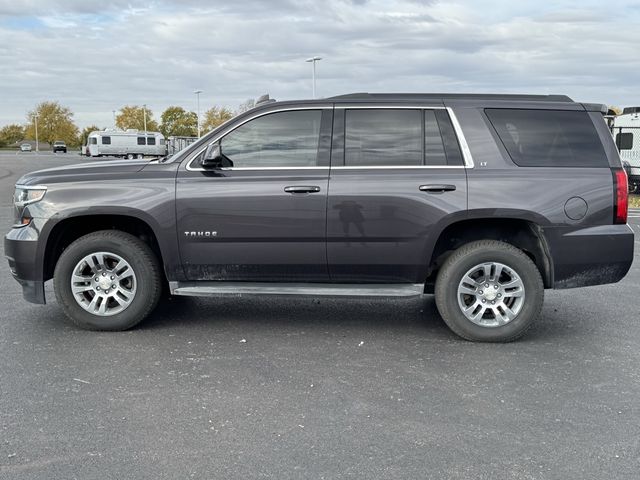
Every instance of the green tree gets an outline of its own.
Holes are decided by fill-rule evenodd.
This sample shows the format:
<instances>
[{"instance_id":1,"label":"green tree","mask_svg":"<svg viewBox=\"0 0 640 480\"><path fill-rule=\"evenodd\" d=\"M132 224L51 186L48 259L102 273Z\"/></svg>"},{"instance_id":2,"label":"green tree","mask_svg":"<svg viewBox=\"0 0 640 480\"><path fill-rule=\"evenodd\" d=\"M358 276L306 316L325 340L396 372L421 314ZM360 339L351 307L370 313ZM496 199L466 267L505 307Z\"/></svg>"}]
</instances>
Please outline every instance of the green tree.
<instances>
[{"instance_id":1,"label":"green tree","mask_svg":"<svg viewBox=\"0 0 640 480\"><path fill-rule=\"evenodd\" d=\"M205 112L204 119L201 123L201 131L205 133L217 127L227 121L231 119L234 115L232 111L224 107L217 107L215 106Z\"/></svg>"},{"instance_id":2,"label":"green tree","mask_svg":"<svg viewBox=\"0 0 640 480\"><path fill-rule=\"evenodd\" d=\"M100 130L100 128L94 125L86 127L85 127L80 134L80 144L82 145L86 145L87 143L87 139L90 133L94 131Z\"/></svg>"},{"instance_id":3,"label":"green tree","mask_svg":"<svg viewBox=\"0 0 640 480\"><path fill-rule=\"evenodd\" d=\"M64 141L70 146L79 145L78 128L73 121L73 114L69 108L65 107L54 101L46 101L37 105L34 110L30 111L27 115L28 124L25 133L25 138L35 140L35 122L37 116L38 140L44 142L51 144L58 139Z\"/></svg>"},{"instance_id":4,"label":"green tree","mask_svg":"<svg viewBox=\"0 0 640 480\"><path fill-rule=\"evenodd\" d=\"M119 113L116 117L116 126L119 128L124 130L129 129L136 129L144 132L145 107L135 105L133 106L128 105L121 108ZM153 118L153 112L148 108L146 108L146 131L158 131L158 124Z\"/></svg>"},{"instance_id":5,"label":"green tree","mask_svg":"<svg viewBox=\"0 0 640 480\"><path fill-rule=\"evenodd\" d=\"M160 132L166 137L173 136L197 136L197 114L194 112L188 112L181 107L177 106L170 106L162 113L161 118Z\"/></svg>"},{"instance_id":6,"label":"green tree","mask_svg":"<svg viewBox=\"0 0 640 480\"><path fill-rule=\"evenodd\" d=\"M0 131L0 146L8 146L19 142L25 138L25 127L17 124L11 124L3 127Z\"/></svg>"}]
</instances>

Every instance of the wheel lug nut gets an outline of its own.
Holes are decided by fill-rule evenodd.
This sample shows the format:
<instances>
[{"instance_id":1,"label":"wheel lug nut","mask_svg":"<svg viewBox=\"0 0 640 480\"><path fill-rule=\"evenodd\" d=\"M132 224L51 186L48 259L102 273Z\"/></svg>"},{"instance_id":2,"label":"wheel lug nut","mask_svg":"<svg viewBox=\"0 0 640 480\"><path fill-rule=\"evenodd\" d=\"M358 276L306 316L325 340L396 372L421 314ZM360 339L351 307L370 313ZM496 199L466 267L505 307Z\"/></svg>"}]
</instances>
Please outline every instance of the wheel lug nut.
<instances>
[{"instance_id":1,"label":"wheel lug nut","mask_svg":"<svg viewBox=\"0 0 640 480\"><path fill-rule=\"evenodd\" d=\"M482 289L481 291L480 289L479 294L481 294L482 296L483 292Z\"/></svg>"},{"instance_id":2,"label":"wheel lug nut","mask_svg":"<svg viewBox=\"0 0 640 480\"><path fill-rule=\"evenodd\" d=\"M112 285L112 289L116 289L116 285Z\"/></svg>"},{"instance_id":3,"label":"wheel lug nut","mask_svg":"<svg viewBox=\"0 0 640 480\"><path fill-rule=\"evenodd\" d=\"M114 280L115 277L113 275L109 278L112 280Z\"/></svg>"},{"instance_id":4,"label":"wheel lug nut","mask_svg":"<svg viewBox=\"0 0 640 480\"><path fill-rule=\"evenodd\" d=\"M96 290L100 291L101 290L99 286L97 288L96 286Z\"/></svg>"},{"instance_id":5,"label":"wheel lug nut","mask_svg":"<svg viewBox=\"0 0 640 480\"><path fill-rule=\"evenodd\" d=\"M500 294L496 295L500 298L502 295Z\"/></svg>"},{"instance_id":6,"label":"wheel lug nut","mask_svg":"<svg viewBox=\"0 0 640 480\"><path fill-rule=\"evenodd\" d=\"M498 285L494 285L494 289L498 289Z\"/></svg>"},{"instance_id":7,"label":"wheel lug nut","mask_svg":"<svg viewBox=\"0 0 640 480\"><path fill-rule=\"evenodd\" d=\"M104 272L103 271L102 276L106 276L106 273Z\"/></svg>"},{"instance_id":8,"label":"wheel lug nut","mask_svg":"<svg viewBox=\"0 0 640 480\"><path fill-rule=\"evenodd\" d=\"M484 299L483 298L482 303L486 303L486 299Z\"/></svg>"},{"instance_id":9,"label":"wheel lug nut","mask_svg":"<svg viewBox=\"0 0 640 480\"><path fill-rule=\"evenodd\" d=\"M495 301L492 301L491 303L492 305L495 304Z\"/></svg>"},{"instance_id":10,"label":"wheel lug nut","mask_svg":"<svg viewBox=\"0 0 640 480\"><path fill-rule=\"evenodd\" d=\"M97 278L96 276L95 281L98 282L99 280L98 276Z\"/></svg>"},{"instance_id":11,"label":"wheel lug nut","mask_svg":"<svg viewBox=\"0 0 640 480\"><path fill-rule=\"evenodd\" d=\"M485 285L486 288L489 288L490 285L487 283Z\"/></svg>"}]
</instances>

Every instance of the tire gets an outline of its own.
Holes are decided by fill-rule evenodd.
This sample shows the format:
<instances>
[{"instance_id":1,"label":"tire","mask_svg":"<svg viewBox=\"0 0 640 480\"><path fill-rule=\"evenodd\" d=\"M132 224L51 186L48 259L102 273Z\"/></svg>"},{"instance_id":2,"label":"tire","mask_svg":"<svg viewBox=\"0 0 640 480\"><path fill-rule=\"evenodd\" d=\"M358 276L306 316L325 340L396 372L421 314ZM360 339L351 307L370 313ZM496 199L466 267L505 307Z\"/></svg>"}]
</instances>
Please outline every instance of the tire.
<instances>
[{"instance_id":1,"label":"tire","mask_svg":"<svg viewBox=\"0 0 640 480\"><path fill-rule=\"evenodd\" d=\"M130 153L126 155L126 158L130 160L133 160L134 159L134 155Z\"/></svg>"},{"instance_id":2,"label":"tire","mask_svg":"<svg viewBox=\"0 0 640 480\"><path fill-rule=\"evenodd\" d=\"M438 272L435 289L436 306L444 321L451 330L462 338L470 341L489 342L509 342L520 338L531 326L540 314L544 298L544 286L540 272L531 259L523 252L510 244L493 240L482 240L465 244L450 255ZM468 317L480 314L472 320ZM494 278L500 269L499 278ZM467 310L467 315L463 311L463 305ZM488 275L485 269L489 265Z\"/></svg>"},{"instance_id":3,"label":"tire","mask_svg":"<svg viewBox=\"0 0 640 480\"><path fill-rule=\"evenodd\" d=\"M136 157L136 159L143 159L144 157L144 155L142 154L137 154Z\"/></svg>"},{"instance_id":4,"label":"tire","mask_svg":"<svg viewBox=\"0 0 640 480\"><path fill-rule=\"evenodd\" d=\"M78 327L89 330L112 331L121 331L131 328L143 320L153 311L161 295L163 279L159 262L156 256L148 245L136 237L124 232L113 230L96 231L80 238L66 248L58 260L54 272L54 288L57 301L69 319ZM83 276L78 283L74 274ZM115 264L127 266L117 269ZM93 302L96 296L103 297ZM72 280L76 291L72 291ZM78 293L78 289L84 290Z\"/></svg>"}]
</instances>

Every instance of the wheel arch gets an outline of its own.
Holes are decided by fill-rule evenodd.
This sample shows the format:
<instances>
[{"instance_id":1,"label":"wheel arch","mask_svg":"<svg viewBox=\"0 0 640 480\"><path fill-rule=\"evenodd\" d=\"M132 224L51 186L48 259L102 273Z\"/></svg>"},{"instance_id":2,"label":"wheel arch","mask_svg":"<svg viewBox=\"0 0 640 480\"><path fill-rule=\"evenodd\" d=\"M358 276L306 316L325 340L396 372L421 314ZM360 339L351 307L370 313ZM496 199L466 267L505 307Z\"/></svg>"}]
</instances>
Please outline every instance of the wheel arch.
<instances>
[{"instance_id":1,"label":"wheel arch","mask_svg":"<svg viewBox=\"0 0 640 480\"><path fill-rule=\"evenodd\" d=\"M542 226L548 222L543 218L535 220L514 215L504 216L496 216L496 211L490 216L475 216L462 219L458 218L445 225L434 238L433 246L428 261L426 276L425 289L426 293L433 293L436 277L440 267L452 252L463 245L476 240L498 240L512 245L521 250L531 258L540 271L545 288L551 288L553 284L553 262Z\"/></svg>"},{"instance_id":2,"label":"wheel arch","mask_svg":"<svg viewBox=\"0 0 640 480\"><path fill-rule=\"evenodd\" d=\"M148 244L157 256L159 261L163 266L165 277L168 277L165 260L169 254L167 246L163 244L163 239L158 233L158 228L153 221L128 209L126 211L106 213L107 212L91 213L84 211L78 211L56 218L56 221L51 225L51 219L41 233L41 237L45 237L46 241L42 243L42 249L41 253L44 281L51 279L58 259L63 251L75 240L87 234L101 230L117 230L129 233L141 239Z\"/></svg>"}]
</instances>

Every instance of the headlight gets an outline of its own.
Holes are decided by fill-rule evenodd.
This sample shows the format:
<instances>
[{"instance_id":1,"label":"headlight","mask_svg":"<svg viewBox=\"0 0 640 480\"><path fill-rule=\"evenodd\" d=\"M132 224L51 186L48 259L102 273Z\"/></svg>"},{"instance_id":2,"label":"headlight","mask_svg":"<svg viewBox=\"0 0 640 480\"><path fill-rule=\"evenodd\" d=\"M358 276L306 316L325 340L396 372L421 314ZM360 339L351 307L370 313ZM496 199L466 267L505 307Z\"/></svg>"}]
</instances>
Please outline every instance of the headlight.
<instances>
[{"instance_id":1,"label":"headlight","mask_svg":"<svg viewBox=\"0 0 640 480\"><path fill-rule=\"evenodd\" d=\"M15 189L14 198L14 204L18 207L23 207L30 204L40 201L44 196L47 190L47 187L42 185L32 186L16 185Z\"/></svg>"}]
</instances>

